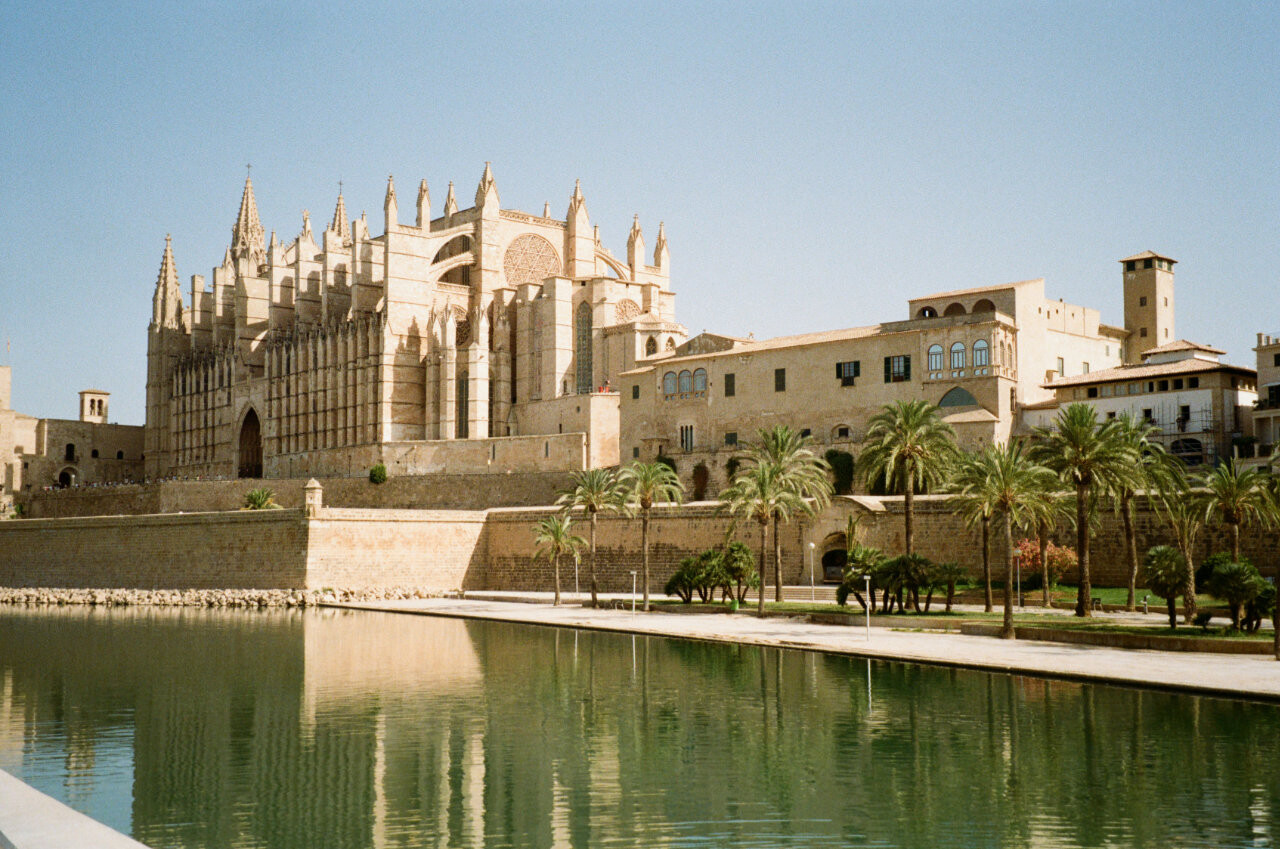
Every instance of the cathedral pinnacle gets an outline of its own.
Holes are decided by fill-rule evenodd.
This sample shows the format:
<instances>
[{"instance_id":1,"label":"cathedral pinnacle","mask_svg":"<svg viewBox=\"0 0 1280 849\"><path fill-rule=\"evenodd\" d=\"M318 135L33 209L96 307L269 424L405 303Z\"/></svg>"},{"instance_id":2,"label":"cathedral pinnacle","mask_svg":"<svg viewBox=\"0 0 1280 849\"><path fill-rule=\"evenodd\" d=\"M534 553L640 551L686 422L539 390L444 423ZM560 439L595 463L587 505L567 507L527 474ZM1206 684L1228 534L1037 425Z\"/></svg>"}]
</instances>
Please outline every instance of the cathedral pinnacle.
<instances>
[{"instance_id":1,"label":"cathedral pinnacle","mask_svg":"<svg viewBox=\"0 0 1280 849\"><path fill-rule=\"evenodd\" d=\"M171 236L167 234L153 299L153 323L157 326L173 328L178 326L181 320L182 306L177 270L172 251Z\"/></svg>"},{"instance_id":2,"label":"cathedral pinnacle","mask_svg":"<svg viewBox=\"0 0 1280 849\"><path fill-rule=\"evenodd\" d=\"M345 243L351 240L351 233L350 226L342 192L340 191L337 200L333 218L328 230L335 232Z\"/></svg>"},{"instance_id":3,"label":"cathedral pinnacle","mask_svg":"<svg viewBox=\"0 0 1280 849\"><path fill-rule=\"evenodd\" d=\"M453 215L457 212L457 205L455 196L454 185L452 181L450 181L445 202L444 213L447 217Z\"/></svg>"},{"instance_id":4,"label":"cathedral pinnacle","mask_svg":"<svg viewBox=\"0 0 1280 849\"><path fill-rule=\"evenodd\" d=\"M485 169L477 189L475 203L477 207L484 206L488 201L491 192L495 203L498 199L495 180L491 169L490 162L485 162Z\"/></svg>"},{"instance_id":5,"label":"cathedral pinnacle","mask_svg":"<svg viewBox=\"0 0 1280 849\"><path fill-rule=\"evenodd\" d=\"M232 233L231 251L234 257L248 256L257 262L261 261L265 250L263 242L264 230L259 218L251 177L246 177L240 208Z\"/></svg>"},{"instance_id":6,"label":"cathedral pinnacle","mask_svg":"<svg viewBox=\"0 0 1280 849\"><path fill-rule=\"evenodd\" d=\"M427 179L422 179L419 188L417 204L417 218L416 227L421 228L428 226L430 221L430 199Z\"/></svg>"},{"instance_id":7,"label":"cathedral pinnacle","mask_svg":"<svg viewBox=\"0 0 1280 849\"><path fill-rule=\"evenodd\" d=\"M661 269L665 268L666 262L669 256L667 240L665 233L665 223L660 221L659 228L656 239L654 254L654 265Z\"/></svg>"},{"instance_id":8,"label":"cathedral pinnacle","mask_svg":"<svg viewBox=\"0 0 1280 849\"><path fill-rule=\"evenodd\" d=\"M394 184L393 177L389 175L384 203L384 209L386 226L386 230L389 232L392 225L398 224L398 208Z\"/></svg>"}]
</instances>

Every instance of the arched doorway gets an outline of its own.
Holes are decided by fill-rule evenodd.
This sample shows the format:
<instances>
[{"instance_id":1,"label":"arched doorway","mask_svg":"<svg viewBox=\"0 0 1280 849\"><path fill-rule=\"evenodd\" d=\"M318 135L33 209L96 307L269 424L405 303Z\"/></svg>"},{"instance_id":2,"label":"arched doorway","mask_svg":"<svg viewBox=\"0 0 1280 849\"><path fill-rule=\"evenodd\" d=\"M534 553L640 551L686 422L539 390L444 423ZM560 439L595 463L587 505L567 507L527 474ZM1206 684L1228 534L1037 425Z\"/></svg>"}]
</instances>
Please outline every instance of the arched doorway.
<instances>
[{"instance_id":1,"label":"arched doorway","mask_svg":"<svg viewBox=\"0 0 1280 849\"><path fill-rule=\"evenodd\" d=\"M76 486L79 481L79 471L73 467L66 467L58 474L58 485L64 488Z\"/></svg>"},{"instance_id":2,"label":"arched doorway","mask_svg":"<svg viewBox=\"0 0 1280 849\"><path fill-rule=\"evenodd\" d=\"M847 550L848 546L845 533L836 533L826 536L821 545L821 564L823 580L826 583L840 583L843 579L843 572L847 564Z\"/></svg>"},{"instance_id":3,"label":"arched doorway","mask_svg":"<svg viewBox=\"0 0 1280 849\"><path fill-rule=\"evenodd\" d=\"M261 478L263 474L263 466L261 428L259 419L255 411L251 408L244 418L240 432L239 447L238 478Z\"/></svg>"}]
</instances>

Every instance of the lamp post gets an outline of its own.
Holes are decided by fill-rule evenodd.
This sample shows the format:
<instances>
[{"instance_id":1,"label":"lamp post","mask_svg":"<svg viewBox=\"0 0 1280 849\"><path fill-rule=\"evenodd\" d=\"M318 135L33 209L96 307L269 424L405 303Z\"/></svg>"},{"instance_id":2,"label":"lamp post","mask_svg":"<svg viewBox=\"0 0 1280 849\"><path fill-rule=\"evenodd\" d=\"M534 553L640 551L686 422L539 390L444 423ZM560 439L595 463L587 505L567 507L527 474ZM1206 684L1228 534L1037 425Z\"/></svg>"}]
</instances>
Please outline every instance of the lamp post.
<instances>
[{"instance_id":1,"label":"lamp post","mask_svg":"<svg viewBox=\"0 0 1280 849\"><path fill-rule=\"evenodd\" d=\"M870 640L870 614L872 601L870 585L871 577L867 572L864 576L866 590L867 604L865 608L865 618L866 638L869 643Z\"/></svg>"},{"instance_id":2,"label":"lamp post","mask_svg":"<svg viewBox=\"0 0 1280 849\"><path fill-rule=\"evenodd\" d=\"M1015 551L1014 556L1015 565L1017 570L1017 586L1018 606L1020 610L1024 607L1022 590L1021 589L1021 551Z\"/></svg>"},{"instance_id":3,"label":"lamp post","mask_svg":"<svg viewBox=\"0 0 1280 849\"><path fill-rule=\"evenodd\" d=\"M811 541L808 544L809 566L811 585L811 603L816 601L816 595L814 569L814 557L815 543Z\"/></svg>"},{"instance_id":4,"label":"lamp post","mask_svg":"<svg viewBox=\"0 0 1280 849\"><path fill-rule=\"evenodd\" d=\"M630 573L633 579L632 600L631 598L632 606L631 613L635 614L636 596L636 580L637 572L633 570Z\"/></svg>"}]
</instances>

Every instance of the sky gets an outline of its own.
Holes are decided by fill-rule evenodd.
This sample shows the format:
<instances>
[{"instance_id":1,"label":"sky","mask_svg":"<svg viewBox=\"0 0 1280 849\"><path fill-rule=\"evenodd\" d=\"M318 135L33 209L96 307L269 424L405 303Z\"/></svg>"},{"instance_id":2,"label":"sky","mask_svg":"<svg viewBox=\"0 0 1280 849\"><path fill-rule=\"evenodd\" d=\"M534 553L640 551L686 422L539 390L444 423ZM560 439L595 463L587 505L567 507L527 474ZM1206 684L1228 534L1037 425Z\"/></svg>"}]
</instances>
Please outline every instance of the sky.
<instances>
[{"instance_id":1,"label":"sky","mask_svg":"<svg viewBox=\"0 0 1280 849\"><path fill-rule=\"evenodd\" d=\"M278 4L10 3L0 13L0 232L0 364L13 366L13 408L35 416L74 418L80 388L110 390L112 421L143 423L149 303L168 233L183 284L221 264L249 163L264 227L289 242L308 208L318 231L331 218L340 180L352 215L368 209L373 235L380 234L386 178L394 174L407 223L417 182L428 179L437 216L451 180L465 208L490 160L503 207L564 215L576 178L606 247L623 256L632 216L638 213L649 246L665 221L678 319L689 329L764 337L906 319L908 297L1043 276L1048 296L1100 309L1104 323L1123 324L1119 259L1149 248L1177 260L1177 335L1226 349L1231 362L1252 366L1256 332L1280 332L1280 4L1072 2L497 3L468 3Z\"/></svg>"}]
</instances>

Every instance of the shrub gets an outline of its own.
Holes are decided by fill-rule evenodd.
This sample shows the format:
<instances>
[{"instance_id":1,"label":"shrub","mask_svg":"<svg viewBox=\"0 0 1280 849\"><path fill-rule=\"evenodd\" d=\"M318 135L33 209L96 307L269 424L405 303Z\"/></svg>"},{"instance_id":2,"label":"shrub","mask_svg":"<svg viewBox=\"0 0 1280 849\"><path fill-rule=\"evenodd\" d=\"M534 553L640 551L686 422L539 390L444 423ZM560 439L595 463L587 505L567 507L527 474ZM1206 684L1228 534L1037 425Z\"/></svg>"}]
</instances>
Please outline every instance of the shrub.
<instances>
[{"instance_id":1,"label":"shrub","mask_svg":"<svg viewBox=\"0 0 1280 849\"><path fill-rule=\"evenodd\" d=\"M697 557L687 557L682 560L678 569L669 579L664 587L664 593L669 596L678 596L684 604L691 604L693 594L696 589L695 582L698 570Z\"/></svg>"},{"instance_id":2,"label":"shrub","mask_svg":"<svg viewBox=\"0 0 1280 849\"><path fill-rule=\"evenodd\" d=\"M1243 629L1249 633L1257 633L1264 619L1272 616L1276 602L1276 587L1263 579L1258 578L1258 593L1245 604L1245 609L1242 624Z\"/></svg>"},{"instance_id":3,"label":"shrub","mask_svg":"<svg viewBox=\"0 0 1280 849\"><path fill-rule=\"evenodd\" d=\"M955 562L946 562L933 565L930 574L930 580L932 585L946 590L946 603L945 612L952 612L956 586L968 578L968 571ZM927 612L928 606L928 600L925 607Z\"/></svg>"},{"instance_id":4,"label":"shrub","mask_svg":"<svg viewBox=\"0 0 1280 849\"><path fill-rule=\"evenodd\" d=\"M1195 625L1202 628L1206 632L1213 615L1212 611L1206 611L1197 612L1193 620Z\"/></svg>"},{"instance_id":5,"label":"shrub","mask_svg":"<svg viewBox=\"0 0 1280 849\"><path fill-rule=\"evenodd\" d=\"M1206 592L1210 578L1218 567L1233 562L1230 554L1226 552L1219 552L1209 556L1197 567L1195 577L1195 586L1197 593Z\"/></svg>"},{"instance_id":6,"label":"shrub","mask_svg":"<svg viewBox=\"0 0 1280 849\"><path fill-rule=\"evenodd\" d=\"M920 590L928 586L928 576L933 563L919 554L904 554L882 561L876 568L874 574L875 583L882 588L884 601L883 605L885 612L892 612L892 605L896 601L898 612L905 612L904 600L908 599L916 612L920 612L919 597Z\"/></svg>"},{"instance_id":7,"label":"shrub","mask_svg":"<svg viewBox=\"0 0 1280 849\"><path fill-rule=\"evenodd\" d=\"M272 490L266 487L262 487L251 490L244 496L243 509L249 510L278 509L279 505L274 500L274 494Z\"/></svg>"},{"instance_id":8,"label":"shrub","mask_svg":"<svg viewBox=\"0 0 1280 849\"><path fill-rule=\"evenodd\" d=\"M1024 589L1029 590L1040 589L1044 583L1039 561L1040 553L1038 540L1034 538L1025 538L1015 542L1015 552L1019 553L1023 577L1022 584ZM1060 546L1050 541L1046 550L1046 562L1051 589L1056 586L1063 574L1070 574L1077 564L1076 554L1074 550L1065 546Z\"/></svg>"},{"instance_id":9,"label":"shrub","mask_svg":"<svg viewBox=\"0 0 1280 849\"><path fill-rule=\"evenodd\" d=\"M381 484L386 482L388 476L386 468L384 464L378 463L371 468L369 472L369 481L374 484Z\"/></svg>"},{"instance_id":10,"label":"shrub","mask_svg":"<svg viewBox=\"0 0 1280 849\"><path fill-rule=\"evenodd\" d=\"M845 606L851 593L865 609L869 604L873 611L875 607L874 594L876 590L876 570L884 558L880 549L855 543L847 553L847 564L843 572L842 581L836 591L836 601L841 606ZM866 586L865 575L871 575L871 598L863 600L862 593Z\"/></svg>"},{"instance_id":11,"label":"shrub","mask_svg":"<svg viewBox=\"0 0 1280 849\"><path fill-rule=\"evenodd\" d=\"M1255 600L1265 584L1254 565L1245 558L1238 562L1229 562L1218 565L1207 582L1207 587L1210 593L1228 603L1233 628L1237 630L1241 629L1246 605Z\"/></svg>"},{"instance_id":12,"label":"shrub","mask_svg":"<svg viewBox=\"0 0 1280 849\"><path fill-rule=\"evenodd\" d=\"M716 589L722 589L726 595L731 594L733 580L725 567L727 549L713 548L683 559L679 567L664 587L665 594L679 596L684 604L691 604L694 592L704 604L713 601ZM735 568L742 569L741 552L734 551ZM751 575L740 572L742 579L749 582L754 575L754 566L750 565ZM758 576L755 580L758 585Z\"/></svg>"},{"instance_id":13,"label":"shrub","mask_svg":"<svg viewBox=\"0 0 1280 849\"><path fill-rule=\"evenodd\" d=\"M731 589L740 604L745 602L745 596L748 589L759 588L760 580L756 567L755 555L747 545L739 541L733 541L723 548L720 553L720 566L727 588Z\"/></svg>"},{"instance_id":14,"label":"shrub","mask_svg":"<svg viewBox=\"0 0 1280 849\"><path fill-rule=\"evenodd\" d=\"M851 493L854 476L854 458L850 453L836 449L826 451L824 457L832 469L834 494L839 495L846 495Z\"/></svg>"}]
</instances>

